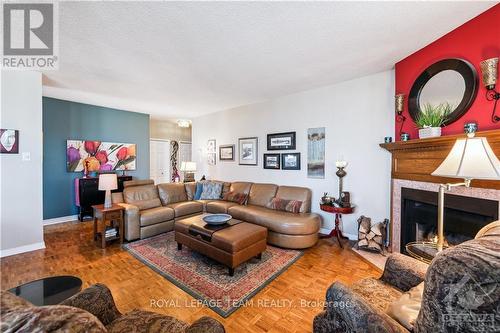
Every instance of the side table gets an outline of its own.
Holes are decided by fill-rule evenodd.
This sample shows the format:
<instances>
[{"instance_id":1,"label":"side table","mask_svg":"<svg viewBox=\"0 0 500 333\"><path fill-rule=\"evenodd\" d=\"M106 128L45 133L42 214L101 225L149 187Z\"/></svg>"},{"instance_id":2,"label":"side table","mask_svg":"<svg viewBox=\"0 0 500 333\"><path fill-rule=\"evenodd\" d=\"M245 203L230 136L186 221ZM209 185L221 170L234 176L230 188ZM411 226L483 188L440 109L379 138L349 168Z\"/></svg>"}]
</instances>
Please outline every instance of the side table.
<instances>
[{"instance_id":1,"label":"side table","mask_svg":"<svg viewBox=\"0 0 500 333\"><path fill-rule=\"evenodd\" d=\"M327 235L320 235L320 238L327 238L336 237L338 241L340 247L343 248L341 241L341 239L347 239L347 237L343 236L339 226L342 219L342 214L353 214L355 206L347 207L338 207L330 205L320 205L320 210L335 214L335 226L333 230Z\"/></svg>"},{"instance_id":2,"label":"side table","mask_svg":"<svg viewBox=\"0 0 500 333\"><path fill-rule=\"evenodd\" d=\"M118 239L120 239L120 243L123 243L124 237L124 224L123 215L124 207L114 204L109 208L104 208L103 204L98 205L93 205L92 207L94 211L94 240L98 240L99 236L101 239L101 248L105 248L108 242ZM110 226L117 228L117 234L110 237L106 237L106 228L108 225L108 221Z\"/></svg>"},{"instance_id":3,"label":"side table","mask_svg":"<svg viewBox=\"0 0 500 333\"><path fill-rule=\"evenodd\" d=\"M75 276L52 276L29 282L8 290L13 294L26 300L37 306L54 305L58 304L70 297L81 291L82 284L82 280Z\"/></svg>"}]
</instances>

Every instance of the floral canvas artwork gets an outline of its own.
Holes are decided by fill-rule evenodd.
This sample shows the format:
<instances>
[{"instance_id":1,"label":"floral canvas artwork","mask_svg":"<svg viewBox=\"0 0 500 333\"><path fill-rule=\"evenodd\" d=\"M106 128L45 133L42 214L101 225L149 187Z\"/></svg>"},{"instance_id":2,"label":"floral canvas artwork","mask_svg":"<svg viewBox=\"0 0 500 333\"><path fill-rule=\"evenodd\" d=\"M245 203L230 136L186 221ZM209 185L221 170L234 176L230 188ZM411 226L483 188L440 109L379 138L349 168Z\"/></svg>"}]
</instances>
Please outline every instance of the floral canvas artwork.
<instances>
[{"instance_id":1,"label":"floral canvas artwork","mask_svg":"<svg viewBox=\"0 0 500 333\"><path fill-rule=\"evenodd\" d=\"M127 143L114 143L97 141L67 140L67 172L83 172L86 165L88 172L103 172L117 170L136 170L136 145Z\"/></svg>"}]
</instances>

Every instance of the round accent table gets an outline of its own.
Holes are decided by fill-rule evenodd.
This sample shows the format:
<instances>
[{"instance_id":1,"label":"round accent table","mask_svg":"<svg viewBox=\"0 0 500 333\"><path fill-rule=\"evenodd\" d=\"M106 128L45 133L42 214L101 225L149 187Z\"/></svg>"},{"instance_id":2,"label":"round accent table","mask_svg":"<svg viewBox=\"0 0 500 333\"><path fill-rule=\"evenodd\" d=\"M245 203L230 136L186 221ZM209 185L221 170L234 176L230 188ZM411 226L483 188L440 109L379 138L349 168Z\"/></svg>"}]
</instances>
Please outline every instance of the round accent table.
<instances>
[{"instance_id":1,"label":"round accent table","mask_svg":"<svg viewBox=\"0 0 500 333\"><path fill-rule=\"evenodd\" d=\"M405 245L406 250L410 255L416 259L429 264L433 259L439 252L437 248L437 243L433 242L418 241L414 242L411 242ZM443 250L448 247L444 246Z\"/></svg>"},{"instance_id":2,"label":"round accent table","mask_svg":"<svg viewBox=\"0 0 500 333\"><path fill-rule=\"evenodd\" d=\"M320 205L320 209L323 211L335 214L335 226L333 230L327 235L320 235L320 238L327 238L336 237L338 241L340 247L343 248L341 241L341 239L347 239L347 237L343 236L340 228L340 224L342 220L342 214L351 214L354 212L355 206L347 207L340 207L329 205Z\"/></svg>"},{"instance_id":3,"label":"round accent table","mask_svg":"<svg viewBox=\"0 0 500 333\"><path fill-rule=\"evenodd\" d=\"M56 305L70 297L81 291L82 281L80 278L73 276L53 276L29 282L8 290L12 293L24 299L37 306L52 305Z\"/></svg>"}]
</instances>

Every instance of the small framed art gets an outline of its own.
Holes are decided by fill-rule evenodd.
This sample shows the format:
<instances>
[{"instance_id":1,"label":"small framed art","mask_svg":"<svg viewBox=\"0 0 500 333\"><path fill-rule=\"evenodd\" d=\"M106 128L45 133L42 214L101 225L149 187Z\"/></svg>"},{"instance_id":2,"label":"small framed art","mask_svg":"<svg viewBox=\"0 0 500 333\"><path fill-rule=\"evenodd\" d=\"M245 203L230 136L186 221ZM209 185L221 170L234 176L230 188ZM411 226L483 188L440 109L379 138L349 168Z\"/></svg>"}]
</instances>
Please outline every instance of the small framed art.
<instances>
[{"instance_id":1,"label":"small framed art","mask_svg":"<svg viewBox=\"0 0 500 333\"><path fill-rule=\"evenodd\" d=\"M258 165L258 137L251 137L249 138L241 138L238 140L239 150L239 165Z\"/></svg>"},{"instance_id":2,"label":"small framed art","mask_svg":"<svg viewBox=\"0 0 500 333\"><path fill-rule=\"evenodd\" d=\"M263 160L264 160L263 164L263 168L266 169L272 169L279 170L280 168L280 155L279 153L277 154L264 154Z\"/></svg>"},{"instance_id":3,"label":"small framed art","mask_svg":"<svg viewBox=\"0 0 500 333\"><path fill-rule=\"evenodd\" d=\"M219 160L222 161L234 161L234 157L235 145L220 145L219 148Z\"/></svg>"},{"instance_id":4,"label":"small framed art","mask_svg":"<svg viewBox=\"0 0 500 333\"><path fill-rule=\"evenodd\" d=\"M281 158L282 170L300 170L301 166L300 159L300 153L283 153L285 154L281 154Z\"/></svg>"}]
</instances>

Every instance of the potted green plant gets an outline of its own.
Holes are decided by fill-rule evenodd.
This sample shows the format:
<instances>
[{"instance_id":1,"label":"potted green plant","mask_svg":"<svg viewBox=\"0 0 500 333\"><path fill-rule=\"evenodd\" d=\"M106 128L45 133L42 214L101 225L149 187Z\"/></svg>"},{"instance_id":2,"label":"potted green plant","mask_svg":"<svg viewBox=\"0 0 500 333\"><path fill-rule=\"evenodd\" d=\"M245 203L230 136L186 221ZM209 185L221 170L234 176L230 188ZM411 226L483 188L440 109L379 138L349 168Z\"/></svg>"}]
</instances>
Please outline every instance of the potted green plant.
<instances>
[{"instance_id":1,"label":"potted green plant","mask_svg":"<svg viewBox=\"0 0 500 333\"><path fill-rule=\"evenodd\" d=\"M419 129L419 138L423 139L424 138L437 137L441 136L441 129L447 117L453 110L453 106L448 103L439 104L438 106L427 103L423 105L423 109L416 121L416 124Z\"/></svg>"}]
</instances>

